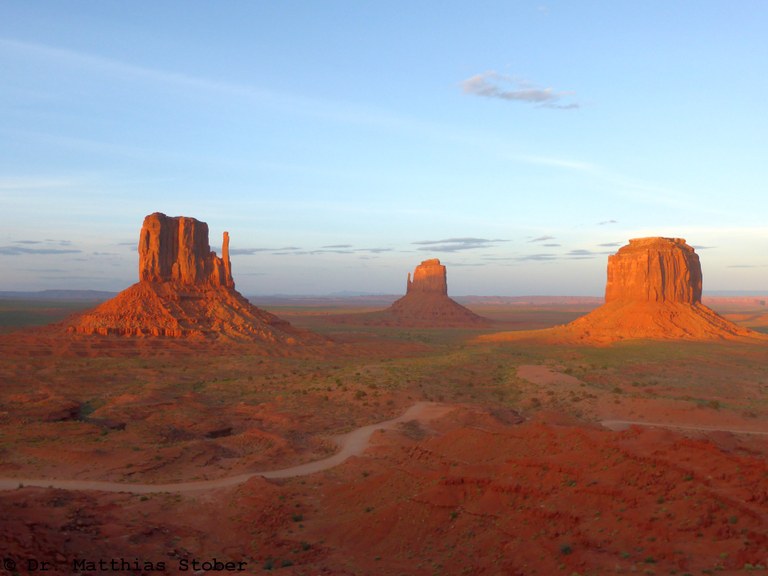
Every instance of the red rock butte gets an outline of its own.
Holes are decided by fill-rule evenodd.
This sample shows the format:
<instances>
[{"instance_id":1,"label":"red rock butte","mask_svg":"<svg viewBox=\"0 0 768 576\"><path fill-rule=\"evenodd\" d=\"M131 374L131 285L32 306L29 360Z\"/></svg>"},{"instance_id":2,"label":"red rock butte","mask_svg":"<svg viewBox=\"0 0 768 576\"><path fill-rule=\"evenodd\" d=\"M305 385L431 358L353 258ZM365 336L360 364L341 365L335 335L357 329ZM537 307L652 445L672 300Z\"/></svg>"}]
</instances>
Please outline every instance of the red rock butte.
<instances>
[{"instance_id":1,"label":"red rock butte","mask_svg":"<svg viewBox=\"0 0 768 576\"><path fill-rule=\"evenodd\" d=\"M421 262L414 271L412 280L411 274L408 272L406 295L411 294L419 294L423 293L427 294L447 296L447 278L446 267L440 263L440 259L430 259Z\"/></svg>"},{"instance_id":2,"label":"red rock butte","mask_svg":"<svg viewBox=\"0 0 768 576\"><path fill-rule=\"evenodd\" d=\"M219 338L239 340L253 340L289 344L320 340L318 336L296 329L287 322L250 304L235 288L229 255L229 235L224 231L221 258L210 249L207 223L188 217L169 217L161 213L153 213L144 219L138 247L140 281L91 311L73 317L66 328L73 333L143 337L160 336L179 338Z\"/></svg>"},{"instance_id":3,"label":"red rock butte","mask_svg":"<svg viewBox=\"0 0 768 576\"><path fill-rule=\"evenodd\" d=\"M145 282L174 282L185 286L206 284L234 288L229 257L229 232L223 232L222 258L218 258L216 254L209 249L209 231L206 223L187 217L169 217L160 213L155 213L145 218L142 228L138 247L139 257L139 280Z\"/></svg>"},{"instance_id":4,"label":"red rock butte","mask_svg":"<svg viewBox=\"0 0 768 576\"><path fill-rule=\"evenodd\" d=\"M447 294L447 280L446 267L440 263L439 259L430 259L422 262L415 269L413 275L408 274L406 290L406 295L396 301L386 310L381 313L383 318L391 318L397 325L424 327L481 326L491 321L478 315L451 299Z\"/></svg>"},{"instance_id":5,"label":"red rock butte","mask_svg":"<svg viewBox=\"0 0 768 576\"><path fill-rule=\"evenodd\" d=\"M562 328L564 332L578 340L605 342L636 338L667 339L707 339L730 338L754 335L751 331L740 327L725 319L701 303L702 287L702 273L699 258L692 247L679 238L650 237L634 239L608 258L605 304Z\"/></svg>"}]
</instances>

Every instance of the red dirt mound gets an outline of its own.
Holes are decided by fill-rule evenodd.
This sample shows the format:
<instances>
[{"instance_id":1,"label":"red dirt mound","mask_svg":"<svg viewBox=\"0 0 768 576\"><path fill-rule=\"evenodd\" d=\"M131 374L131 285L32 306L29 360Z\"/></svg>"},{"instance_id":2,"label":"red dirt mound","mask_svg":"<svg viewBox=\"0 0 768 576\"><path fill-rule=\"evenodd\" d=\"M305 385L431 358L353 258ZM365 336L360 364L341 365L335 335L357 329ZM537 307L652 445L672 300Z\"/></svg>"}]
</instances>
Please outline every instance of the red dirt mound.
<instances>
[{"instance_id":1,"label":"red dirt mound","mask_svg":"<svg viewBox=\"0 0 768 576\"><path fill-rule=\"evenodd\" d=\"M565 326L561 331L574 339L589 342L608 342L637 338L702 340L707 339L726 339L758 335L729 321L702 304L670 303L663 304L615 301L607 304Z\"/></svg>"},{"instance_id":2,"label":"red dirt mound","mask_svg":"<svg viewBox=\"0 0 768 576\"><path fill-rule=\"evenodd\" d=\"M235 290L220 286L184 286L174 282L139 282L93 310L79 316L71 326L71 332L89 334L139 336L198 337L224 337L236 339L253 339L294 344L306 337L306 333L301 332L276 316L253 306Z\"/></svg>"}]
</instances>

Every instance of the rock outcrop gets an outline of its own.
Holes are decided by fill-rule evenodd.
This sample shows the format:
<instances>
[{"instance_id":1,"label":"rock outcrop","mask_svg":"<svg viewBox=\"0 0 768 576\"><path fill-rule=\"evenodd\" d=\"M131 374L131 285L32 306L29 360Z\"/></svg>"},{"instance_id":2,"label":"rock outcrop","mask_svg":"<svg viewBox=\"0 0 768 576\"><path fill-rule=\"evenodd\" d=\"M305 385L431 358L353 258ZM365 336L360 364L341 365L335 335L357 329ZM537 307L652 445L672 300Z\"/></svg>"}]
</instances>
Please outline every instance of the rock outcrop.
<instances>
[{"instance_id":1,"label":"rock outcrop","mask_svg":"<svg viewBox=\"0 0 768 576\"><path fill-rule=\"evenodd\" d=\"M169 217L161 213L155 213L145 217L141 231L138 249L139 253L139 280L147 282L176 282L180 285L203 285L222 286L234 288L228 251L229 239L228 231L223 233L222 259L212 252L208 243L209 233L207 224L190 217Z\"/></svg>"},{"instance_id":2,"label":"rock outcrop","mask_svg":"<svg viewBox=\"0 0 768 576\"><path fill-rule=\"evenodd\" d=\"M684 239L652 237L630 240L628 245L623 247L615 254L608 257L607 279L605 295L606 303L617 301L632 301L657 303L672 302L687 303L693 305L701 302L702 286L702 274L699 258L692 247L687 244Z\"/></svg>"},{"instance_id":3,"label":"rock outcrop","mask_svg":"<svg viewBox=\"0 0 768 576\"><path fill-rule=\"evenodd\" d=\"M630 240L629 244L608 258L605 304L564 327L564 331L579 340L606 342L635 338L672 339L705 339L728 338L750 335L749 331L738 326L723 318L701 303L702 285L702 273L698 254L681 238L651 237Z\"/></svg>"},{"instance_id":4,"label":"rock outcrop","mask_svg":"<svg viewBox=\"0 0 768 576\"><path fill-rule=\"evenodd\" d=\"M169 217L159 212L145 217L139 239L139 282L91 311L74 317L68 324L68 331L73 333L146 337L160 336L178 338L253 340L287 344L320 342L323 338L295 328L285 321L252 305L235 289L229 256L229 234L224 232L221 259L210 249L207 224L189 217Z\"/></svg>"},{"instance_id":5,"label":"rock outcrop","mask_svg":"<svg viewBox=\"0 0 768 576\"><path fill-rule=\"evenodd\" d=\"M437 259L428 259L417 266L413 274L407 274L406 295L396 301L387 309L381 312L368 315L366 323L403 326L408 327L481 327L490 323L488 319L482 317L456 302L447 295L447 280L446 267Z\"/></svg>"},{"instance_id":6,"label":"rock outcrop","mask_svg":"<svg viewBox=\"0 0 768 576\"><path fill-rule=\"evenodd\" d=\"M446 267L440 263L440 259L431 259L421 262L414 271L413 280L408 272L406 295L424 293L426 294L447 296L447 280Z\"/></svg>"}]
</instances>

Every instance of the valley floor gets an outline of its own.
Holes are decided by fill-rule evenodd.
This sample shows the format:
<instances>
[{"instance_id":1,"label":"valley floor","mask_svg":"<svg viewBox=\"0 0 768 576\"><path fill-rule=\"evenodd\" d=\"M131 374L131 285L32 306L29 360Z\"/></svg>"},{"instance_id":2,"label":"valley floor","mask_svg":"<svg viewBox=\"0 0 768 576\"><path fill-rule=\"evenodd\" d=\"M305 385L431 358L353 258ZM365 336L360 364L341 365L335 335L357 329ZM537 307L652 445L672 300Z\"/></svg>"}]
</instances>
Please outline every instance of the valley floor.
<instances>
[{"instance_id":1,"label":"valley floor","mask_svg":"<svg viewBox=\"0 0 768 576\"><path fill-rule=\"evenodd\" d=\"M333 339L333 346L285 351L255 346L134 341L107 338L62 340L36 328L0 335L0 475L9 489L0 493L0 541L7 574L32 574L34 562L49 562L47 574L179 574L192 569L244 573L383 575L480 574L671 574L750 573L768 568L768 345L763 341L666 342L637 340L608 346L552 345L531 338L510 342L478 342L480 334L546 327L570 321L594 307L593 303L468 304L474 311L496 321L491 327L435 330L331 322L339 307L285 305L271 312ZM760 329L765 318L757 304L728 301L721 311L740 324ZM261 471L295 469L313 462L332 462L300 476L270 478ZM357 450L342 461L332 460L345 436ZM431 413L405 412L413 406L430 407ZM166 490L196 482L194 491ZM14 309L15 318L24 318L24 306ZM44 309L35 305L35 324Z\"/></svg>"}]
</instances>

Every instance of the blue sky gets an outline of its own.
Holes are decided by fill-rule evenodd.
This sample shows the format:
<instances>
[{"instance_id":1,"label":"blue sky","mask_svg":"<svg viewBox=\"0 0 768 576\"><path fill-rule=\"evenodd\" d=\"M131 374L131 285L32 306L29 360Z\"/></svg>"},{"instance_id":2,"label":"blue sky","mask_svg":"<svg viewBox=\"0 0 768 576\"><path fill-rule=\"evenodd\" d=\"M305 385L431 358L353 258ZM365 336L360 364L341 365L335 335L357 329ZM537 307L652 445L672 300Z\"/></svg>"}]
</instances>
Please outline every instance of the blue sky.
<instances>
[{"instance_id":1,"label":"blue sky","mask_svg":"<svg viewBox=\"0 0 768 576\"><path fill-rule=\"evenodd\" d=\"M403 293L407 273L423 259L438 257L448 266L449 293L456 295L602 295L607 256L633 237L660 235L686 238L701 256L706 290L768 290L768 34L768 3L761 1L535 1L419 2L302 1L154 2L5 0L0 11L0 291L63 288L121 289L138 280L136 245L143 216L155 211L208 221L213 249L218 250L222 231L230 231L234 278L244 294L322 294L343 291Z\"/></svg>"}]
</instances>

